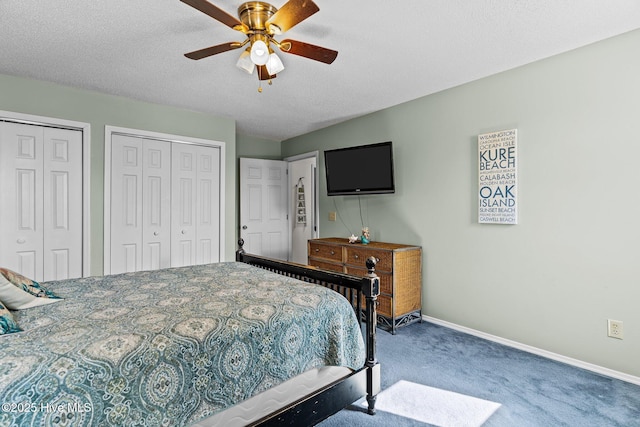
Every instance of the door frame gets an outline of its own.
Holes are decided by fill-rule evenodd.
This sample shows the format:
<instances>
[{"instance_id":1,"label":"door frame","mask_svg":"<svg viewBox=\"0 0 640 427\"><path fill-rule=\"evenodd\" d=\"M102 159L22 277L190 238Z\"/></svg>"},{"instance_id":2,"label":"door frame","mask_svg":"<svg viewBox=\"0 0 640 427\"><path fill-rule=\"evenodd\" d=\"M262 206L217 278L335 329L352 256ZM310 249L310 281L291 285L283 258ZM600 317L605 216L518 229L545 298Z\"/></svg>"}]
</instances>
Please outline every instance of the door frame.
<instances>
[{"instance_id":1,"label":"door frame","mask_svg":"<svg viewBox=\"0 0 640 427\"><path fill-rule=\"evenodd\" d=\"M86 277L91 275L91 256L90 210L91 202L90 198L91 192L91 159L90 150L91 142L90 138L91 134L91 127L89 123L81 122L58 118L13 112L0 110L0 121L4 121L23 124L48 127L60 128L81 131L82 135L82 204L83 208L82 215L82 277Z\"/></svg>"},{"instance_id":2,"label":"door frame","mask_svg":"<svg viewBox=\"0 0 640 427\"><path fill-rule=\"evenodd\" d=\"M287 171L289 168L289 163L309 158L316 158L316 165L313 177L313 181L312 185L314 193L314 210L313 214L314 224L314 236L319 237L320 230L319 211L319 151L313 151L283 158L279 161L287 162ZM243 196L239 177L238 182L238 221L237 236L241 239L242 233L241 200ZM292 240L291 225L288 226L287 253L288 260L291 258L293 246ZM287 191L287 217L292 209L292 201L290 195L290 191ZM290 174L288 174L287 181L290 190L292 184ZM245 157L247 158L261 160L277 160L275 159L268 159L253 157ZM238 174L241 175L238 157ZM293 221L292 217L289 222Z\"/></svg>"},{"instance_id":3,"label":"door frame","mask_svg":"<svg viewBox=\"0 0 640 427\"><path fill-rule=\"evenodd\" d=\"M312 185L314 194L313 197L314 198L313 203L314 207L313 216L313 233L314 237L320 237L319 204L319 151L315 151L309 152L283 158L283 160L288 163L309 158L315 158L316 162L316 165L313 176L313 181ZM291 258L293 247L291 233L290 232L288 253ZM289 196L288 201L288 212L291 212L293 202ZM291 187L293 183L289 182L289 187ZM289 175L289 181L292 179Z\"/></svg>"},{"instance_id":4,"label":"door frame","mask_svg":"<svg viewBox=\"0 0 640 427\"><path fill-rule=\"evenodd\" d=\"M225 191L225 161L226 157L225 150L225 143L221 141L210 140L192 137L115 126L105 125L105 138L104 143L105 147L104 170L104 205L103 209L104 221L103 234L104 232L104 262L103 271L107 274L111 261L110 257L111 211L111 140L114 133L140 138L152 139L177 143L190 144L216 147L220 149L220 202L219 207L220 229L219 250L220 258L219 262L225 262L225 202L226 198Z\"/></svg>"}]
</instances>

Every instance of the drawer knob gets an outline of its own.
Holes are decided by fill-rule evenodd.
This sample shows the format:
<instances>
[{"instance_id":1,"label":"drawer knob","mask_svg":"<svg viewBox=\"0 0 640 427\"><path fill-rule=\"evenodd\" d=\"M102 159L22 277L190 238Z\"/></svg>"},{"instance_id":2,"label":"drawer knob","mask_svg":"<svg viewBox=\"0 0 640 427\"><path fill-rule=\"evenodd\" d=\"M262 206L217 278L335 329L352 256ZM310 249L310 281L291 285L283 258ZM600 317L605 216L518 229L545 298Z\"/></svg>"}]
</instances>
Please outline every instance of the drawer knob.
<instances>
[{"instance_id":1,"label":"drawer knob","mask_svg":"<svg viewBox=\"0 0 640 427\"><path fill-rule=\"evenodd\" d=\"M359 257L356 253L354 256L354 257L356 260L360 258Z\"/></svg>"},{"instance_id":2,"label":"drawer knob","mask_svg":"<svg viewBox=\"0 0 640 427\"><path fill-rule=\"evenodd\" d=\"M319 252L319 248L315 248L315 252Z\"/></svg>"},{"instance_id":3,"label":"drawer knob","mask_svg":"<svg viewBox=\"0 0 640 427\"><path fill-rule=\"evenodd\" d=\"M336 252L332 250L331 253L331 255L334 255L335 253Z\"/></svg>"},{"instance_id":4,"label":"drawer knob","mask_svg":"<svg viewBox=\"0 0 640 427\"><path fill-rule=\"evenodd\" d=\"M381 260L377 257L374 259L376 259L376 263L379 263L380 261Z\"/></svg>"}]
</instances>

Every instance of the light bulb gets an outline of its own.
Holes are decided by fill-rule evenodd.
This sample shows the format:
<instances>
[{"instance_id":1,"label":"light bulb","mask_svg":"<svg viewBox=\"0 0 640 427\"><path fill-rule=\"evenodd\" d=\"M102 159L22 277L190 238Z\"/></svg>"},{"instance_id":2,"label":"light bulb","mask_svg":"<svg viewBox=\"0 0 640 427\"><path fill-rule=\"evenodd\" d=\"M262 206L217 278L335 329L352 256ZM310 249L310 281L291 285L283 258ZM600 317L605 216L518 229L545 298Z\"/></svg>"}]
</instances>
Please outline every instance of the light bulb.
<instances>
[{"instance_id":1,"label":"light bulb","mask_svg":"<svg viewBox=\"0 0 640 427\"><path fill-rule=\"evenodd\" d=\"M252 62L257 65L265 65L267 62L269 57L268 48L265 42L261 40L256 40L252 45L251 50L251 54L250 54Z\"/></svg>"},{"instance_id":2,"label":"light bulb","mask_svg":"<svg viewBox=\"0 0 640 427\"><path fill-rule=\"evenodd\" d=\"M266 65L267 70L269 73L269 75L274 75L284 70L285 67L280 59L275 53L271 53L268 58Z\"/></svg>"},{"instance_id":3,"label":"light bulb","mask_svg":"<svg viewBox=\"0 0 640 427\"><path fill-rule=\"evenodd\" d=\"M250 57L250 52L246 49L241 55L238 60L236 64L237 67L242 69L248 73L248 74L252 74L255 68L255 66Z\"/></svg>"}]
</instances>

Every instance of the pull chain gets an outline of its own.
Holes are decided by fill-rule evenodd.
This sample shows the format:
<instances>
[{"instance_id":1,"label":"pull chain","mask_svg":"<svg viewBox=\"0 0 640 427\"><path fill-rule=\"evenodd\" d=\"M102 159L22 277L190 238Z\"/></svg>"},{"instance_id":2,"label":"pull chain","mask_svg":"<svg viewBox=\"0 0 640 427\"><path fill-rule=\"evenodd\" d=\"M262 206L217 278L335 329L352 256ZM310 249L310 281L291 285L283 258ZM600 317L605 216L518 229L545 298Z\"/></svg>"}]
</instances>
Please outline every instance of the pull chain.
<instances>
[{"instance_id":1,"label":"pull chain","mask_svg":"<svg viewBox=\"0 0 640 427\"><path fill-rule=\"evenodd\" d=\"M262 93L263 90L261 84L261 82L263 81L259 80L259 84L258 91L260 93ZM270 85L272 85L272 81L270 78L268 81L269 86Z\"/></svg>"}]
</instances>

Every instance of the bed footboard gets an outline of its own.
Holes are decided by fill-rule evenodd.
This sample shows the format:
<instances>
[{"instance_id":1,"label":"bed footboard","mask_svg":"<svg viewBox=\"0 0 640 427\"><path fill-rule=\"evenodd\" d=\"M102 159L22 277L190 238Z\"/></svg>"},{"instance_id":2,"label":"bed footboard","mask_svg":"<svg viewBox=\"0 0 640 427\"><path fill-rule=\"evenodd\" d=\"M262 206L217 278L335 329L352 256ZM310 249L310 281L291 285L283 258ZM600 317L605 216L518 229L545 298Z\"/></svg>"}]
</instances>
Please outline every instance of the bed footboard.
<instances>
[{"instance_id":1,"label":"bed footboard","mask_svg":"<svg viewBox=\"0 0 640 427\"><path fill-rule=\"evenodd\" d=\"M372 257L366 261L368 272L364 278L322 270L312 267L267 258L246 253L243 248L244 242L241 238L238 243L240 248L236 253L236 261L250 264L283 275L311 283L322 285L342 294L352 303L357 316L365 321L366 362L364 367L351 375L300 400L294 404L260 421L259 425L313 425L343 409L365 395L368 403L367 413L374 415L376 397L380 390L380 366L376 358L376 325L377 319L376 310L377 300L380 290L379 279L375 272L376 260ZM364 298L364 316L361 312L362 298Z\"/></svg>"}]
</instances>

